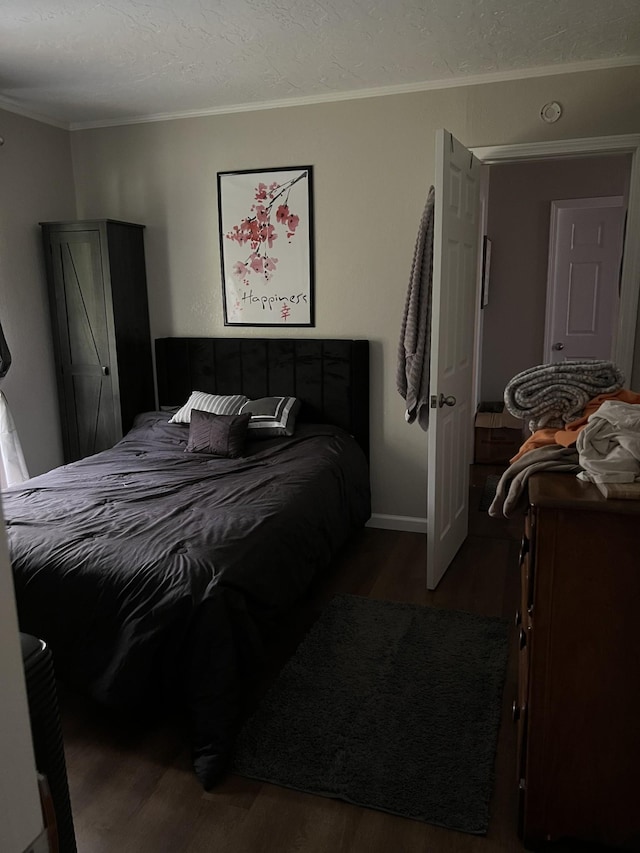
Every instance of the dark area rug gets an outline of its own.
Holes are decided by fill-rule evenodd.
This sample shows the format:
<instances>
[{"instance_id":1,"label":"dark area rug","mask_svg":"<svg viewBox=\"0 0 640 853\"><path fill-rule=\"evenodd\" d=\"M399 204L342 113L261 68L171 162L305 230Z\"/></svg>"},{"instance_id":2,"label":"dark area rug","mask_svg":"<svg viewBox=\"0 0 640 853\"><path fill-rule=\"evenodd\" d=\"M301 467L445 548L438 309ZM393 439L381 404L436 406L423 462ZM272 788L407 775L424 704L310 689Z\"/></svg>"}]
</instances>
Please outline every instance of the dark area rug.
<instances>
[{"instance_id":1,"label":"dark area rug","mask_svg":"<svg viewBox=\"0 0 640 853\"><path fill-rule=\"evenodd\" d=\"M478 508L479 511L487 512L495 496L500 476L491 474L486 477Z\"/></svg>"},{"instance_id":2,"label":"dark area rug","mask_svg":"<svg viewBox=\"0 0 640 853\"><path fill-rule=\"evenodd\" d=\"M463 612L339 595L330 602L242 730L237 746L234 771L246 776L471 833L482 834L487 830L495 753L507 656L507 621Z\"/></svg>"}]
</instances>

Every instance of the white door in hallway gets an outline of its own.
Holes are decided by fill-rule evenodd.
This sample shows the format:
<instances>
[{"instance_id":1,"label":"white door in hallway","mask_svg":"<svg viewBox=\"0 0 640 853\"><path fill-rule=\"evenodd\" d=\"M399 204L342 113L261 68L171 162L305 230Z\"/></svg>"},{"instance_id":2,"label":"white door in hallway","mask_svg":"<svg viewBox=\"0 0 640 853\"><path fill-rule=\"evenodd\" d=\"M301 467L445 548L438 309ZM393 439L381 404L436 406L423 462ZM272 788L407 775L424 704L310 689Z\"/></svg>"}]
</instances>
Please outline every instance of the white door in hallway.
<instances>
[{"instance_id":1,"label":"white door in hallway","mask_svg":"<svg viewBox=\"0 0 640 853\"><path fill-rule=\"evenodd\" d=\"M619 287L625 217L624 199L620 196L610 197L560 200L551 202L551 214L544 356L545 363L582 359L611 359L614 348L614 336L618 321Z\"/></svg>"},{"instance_id":2,"label":"white door in hallway","mask_svg":"<svg viewBox=\"0 0 640 853\"><path fill-rule=\"evenodd\" d=\"M468 493L473 431L472 393L474 362L474 335L477 299L477 263L478 259L481 163L447 131L439 130L436 135L433 283L430 373L430 415L428 433L427 515L427 587L434 590L466 537L468 528Z\"/></svg>"}]
</instances>

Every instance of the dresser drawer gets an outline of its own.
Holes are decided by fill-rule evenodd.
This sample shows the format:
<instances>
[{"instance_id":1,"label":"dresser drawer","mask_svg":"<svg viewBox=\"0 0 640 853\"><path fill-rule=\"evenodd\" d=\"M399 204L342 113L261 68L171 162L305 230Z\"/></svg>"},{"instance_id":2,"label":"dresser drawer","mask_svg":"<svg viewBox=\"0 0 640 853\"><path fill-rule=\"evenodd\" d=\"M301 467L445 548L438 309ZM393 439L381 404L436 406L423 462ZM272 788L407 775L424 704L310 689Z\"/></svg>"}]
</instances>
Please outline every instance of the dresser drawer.
<instances>
[{"instance_id":1,"label":"dresser drawer","mask_svg":"<svg viewBox=\"0 0 640 853\"><path fill-rule=\"evenodd\" d=\"M529 676L529 651L533 609L531 605L530 590L533 569L531 560L532 552L531 533L533 526L528 514L519 552L520 592L519 606L515 618L516 637L518 648L518 679L517 694L513 704L513 718L517 726L517 780L524 779L526 772L526 741Z\"/></svg>"}]
</instances>

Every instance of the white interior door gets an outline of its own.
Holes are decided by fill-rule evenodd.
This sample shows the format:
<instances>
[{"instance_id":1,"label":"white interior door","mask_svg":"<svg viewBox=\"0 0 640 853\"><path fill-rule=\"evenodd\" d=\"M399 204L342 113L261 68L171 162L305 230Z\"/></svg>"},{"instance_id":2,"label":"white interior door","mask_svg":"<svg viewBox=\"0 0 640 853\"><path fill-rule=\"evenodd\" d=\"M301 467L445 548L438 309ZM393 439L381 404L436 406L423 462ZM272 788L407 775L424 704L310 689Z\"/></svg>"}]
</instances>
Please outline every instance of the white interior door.
<instances>
[{"instance_id":1,"label":"white interior door","mask_svg":"<svg viewBox=\"0 0 640 853\"><path fill-rule=\"evenodd\" d=\"M547 363L579 359L611 359L614 348L615 329L618 321L619 289L625 213L624 200L621 196L553 201L551 207L549 257L544 359Z\"/></svg>"},{"instance_id":2,"label":"white interior door","mask_svg":"<svg viewBox=\"0 0 640 853\"><path fill-rule=\"evenodd\" d=\"M430 415L428 433L427 515L427 583L429 590L435 588L466 537L468 528L468 492L473 430L473 400L474 334L477 293L477 257L478 253L481 162L447 131L439 130L436 134L436 152L430 388Z\"/></svg>"}]
</instances>

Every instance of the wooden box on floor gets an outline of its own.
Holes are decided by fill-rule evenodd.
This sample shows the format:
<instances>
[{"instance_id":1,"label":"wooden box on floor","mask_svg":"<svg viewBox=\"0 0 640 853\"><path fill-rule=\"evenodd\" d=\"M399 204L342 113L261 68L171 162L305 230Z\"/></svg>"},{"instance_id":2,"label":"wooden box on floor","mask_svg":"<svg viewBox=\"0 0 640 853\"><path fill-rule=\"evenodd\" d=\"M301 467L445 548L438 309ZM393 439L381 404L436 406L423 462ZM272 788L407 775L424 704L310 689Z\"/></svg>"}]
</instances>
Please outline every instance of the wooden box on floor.
<instances>
[{"instance_id":1,"label":"wooden box on floor","mask_svg":"<svg viewBox=\"0 0 640 853\"><path fill-rule=\"evenodd\" d=\"M474 430L474 464L489 464L506 465L509 461L518 451L523 442L523 422L504 411L504 404L494 403L480 403L475 419Z\"/></svg>"}]
</instances>

